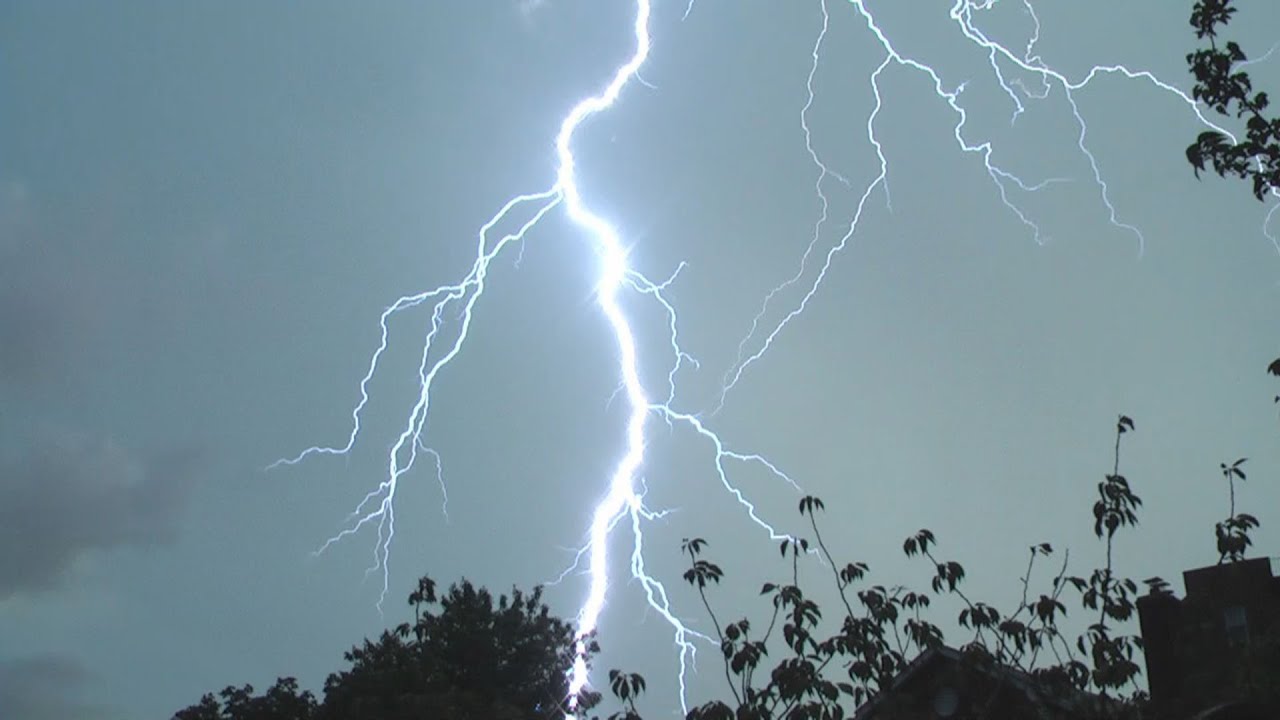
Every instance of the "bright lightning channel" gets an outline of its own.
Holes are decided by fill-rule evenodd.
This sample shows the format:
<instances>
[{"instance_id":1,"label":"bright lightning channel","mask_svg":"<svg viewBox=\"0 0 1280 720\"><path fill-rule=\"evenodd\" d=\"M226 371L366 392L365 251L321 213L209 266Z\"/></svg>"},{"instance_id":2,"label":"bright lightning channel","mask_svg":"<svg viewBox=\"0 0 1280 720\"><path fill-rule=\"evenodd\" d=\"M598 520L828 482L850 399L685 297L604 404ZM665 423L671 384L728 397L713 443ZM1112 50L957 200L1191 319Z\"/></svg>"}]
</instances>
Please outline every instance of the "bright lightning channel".
<instances>
[{"instance_id":1,"label":"bright lightning channel","mask_svg":"<svg viewBox=\"0 0 1280 720\"><path fill-rule=\"evenodd\" d=\"M651 606L674 626L681 659L680 690L682 709L687 712L685 680L686 659L695 651L687 638L691 632L672 614L663 585L644 572L641 517L649 517L635 488L635 476L644 458L646 421L651 412L658 412L669 421L683 421L712 442L716 450L716 467L723 484L746 509L752 520L766 529L773 538L783 537L759 516L750 501L729 482L723 463L725 458L759 462L794 486L794 482L771 463L757 455L743 455L727 451L722 440L693 416L672 410L669 403L652 403L640 379L636 343L631 325L618 302L618 293L627 285L657 298L668 314L672 348L677 364L668 377L671 385L669 398L674 395L674 376L682 359L688 358L677 343L675 310L662 294L667 283L656 285L628 266L626 252L616 230L584 205L574 172L575 159L570 147L574 133L586 118L612 106L626 83L633 78L648 56L651 45L648 28L651 9L648 0L640 0L635 25L636 50L631 60L618 69L604 93L580 102L563 121L556 143L559 164L558 183L569 217L593 236L602 265L596 292L598 303L614 332L619 352L619 368L630 411L627 427L627 449L610 479L608 495L594 509L588 543L589 593L578 615L579 640L569 688L571 715L576 709L576 696L588 683L585 637L595 631L606 599L608 584L607 544L609 532L623 514L632 514L633 538L632 574L642 583Z\"/></svg>"},{"instance_id":2,"label":"bright lightning channel","mask_svg":"<svg viewBox=\"0 0 1280 720\"><path fill-rule=\"evenodd\" d=\"M630 569L633 577L640 582L650 606L672 625L680 659L681 706L687 711L684 676L696 653L692 639L711 640L686 626L673 613L664 585L644 571L642 522L658 519L664 514L647 509L635 487L644 456L646 419L653 413L671 425L682 423L709 442L714 450L714 467L722 485L772 539L786 538L761 517L753 503L730 481L726 461L758 465L798 490L798 484L764 456L733 451L695 416L672 409L676 377L684 363L697 367L697 361L679 347L676 312L664 293L685 266L681 264L667 281L655 283L628 265L626 250L616 229L586 206L578 185L572 143L577 129L590 117L611 107L631 80L642 82L637 73L650 53L649 21L652 9L649 0L638 0L634 30L636 50L601 93L579 102L563 120L555 140L558 169L555 185L545 191L513 197L479 230L476 261L462 281L398 299L379 317L380 341L359 384L360 399L351 412L352 428L343 446L315 446L267 467L293 466L314 455L347 455L360 435L362 415L369 402L368 387L388 346L389 320L394 314L423 305L431 305L431 327L425 338L418 370L419 395L401 432L388 454L387 476L361 500L349 517L349 526L323 543L317 554L372 524L378 531L370 573L381 571L382 583L378 604L380 612L388 590L390 549L395 530L395 498L401 478L413 468L420 453L433 455L441 488L445 493L440 456L422 442L436 376L460 353L469 332L477 302L484 293L489 265L508 245L524 242L529 232L552 210L562 206L570 219L591 237L600 265L595 296L617 342L621 388L630 410L626 427L626 449L609 482L606 495L595 507L585 546L578 553L579 560L586 556L590 590L578 614L577 657L570 674L570 714L577 710L572 704L588 682L585 638L596 629L607 598L608 582L607 538L622 518L630 516L633 541ZM635 335L618 299L625 288L654 298L666 312L673 359L665 401L653 402L641 381ZM491 245L490 232L526 204L536 208L532 218ZM435 355L447 309L459 306L460 328L443 354Z\"/></svg>"}]
</instances>

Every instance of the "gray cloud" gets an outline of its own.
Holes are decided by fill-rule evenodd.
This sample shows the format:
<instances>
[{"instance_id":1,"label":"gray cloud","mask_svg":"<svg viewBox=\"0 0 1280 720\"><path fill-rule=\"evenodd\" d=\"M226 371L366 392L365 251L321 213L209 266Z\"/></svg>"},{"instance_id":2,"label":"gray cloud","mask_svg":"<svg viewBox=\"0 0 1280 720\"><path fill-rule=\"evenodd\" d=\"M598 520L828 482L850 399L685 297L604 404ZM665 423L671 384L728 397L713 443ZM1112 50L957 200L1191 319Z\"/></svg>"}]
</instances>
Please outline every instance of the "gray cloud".
<instances>
[{"instance_id":1,"label":"gray cloud","mask_svg":"<svg viewBox=\"0 0 1280 720\"><path fill-rule=\"evenodd\" d=\"M111 442L61 434L38 441L12 459L0 460L0 601L18 594L54 589L72 571L77 561L91 551L162 544L171 541L176 533L176 517L183 509L198 463L193 451L168 451L141 458Z\"/></svg>"},{"instance_id":2,"label":"gray cloud","mask_svg":"<svg viewBox=\"0 0 1280 720\"><path fill-rule=\"evenodd\" d=\"M14 282L0 289L0 381L19 383L48 379L61 358L65 357L66 340L65 304L58 302L47 302L27 284Z\"/></svg>"},{"instance_id":3,"label":"gray cloud","mask_svg":"<svg viewBox=\"0 0 1280 720\"><path fill-rule=\"evenodd\" d=\"M76 699L91 680L89 673L76 661L62 656L44 655L0 661L0 709L4 710L5 720L102 720L108 717L107 708Z\"/></svg>"},{"instance_id":4,"label":"gray cloud","mask_svg":"<svg viewBox=\"0 0 1280 720\"><path fill-rule=\"evenodd\" d=\"M11 180L0 185L0 281L0 337L0 380L21 380L39 375L39 358L47 354L49 337L38 329L49 326L40 319L41 308L30 291L30 283L23 281L28 273L13 270L23 255L22 247L29 239L30 200L25 185Z\"/></svg>"},{"instance_id":5,"label":"gray cloud","mask_svg":"<svg viewBox=\"0 0 1280 720\"><path fill-rule=\"evenodd\" d=\"M0 256L17 249L18 243L27 235L26 230L30 220L30 198L26 184L10 180L0 183Z\"/></svg>"},{"instance_id":6,"label":"gray cloud","mask_svg":"<svg viewBox=\"0 0 1280 720\"><path fill-rule=\"evenodd\" d=\"M0 182L0 381L19 388L38 382L64 380L69 358L87 344L86 331L100 324L105 310L101 298L112 296L105 291L102 263L84 257L85 238L65 232L38 217L34 200L25 184L14 181Z\"/></svg>"}]
</instances>

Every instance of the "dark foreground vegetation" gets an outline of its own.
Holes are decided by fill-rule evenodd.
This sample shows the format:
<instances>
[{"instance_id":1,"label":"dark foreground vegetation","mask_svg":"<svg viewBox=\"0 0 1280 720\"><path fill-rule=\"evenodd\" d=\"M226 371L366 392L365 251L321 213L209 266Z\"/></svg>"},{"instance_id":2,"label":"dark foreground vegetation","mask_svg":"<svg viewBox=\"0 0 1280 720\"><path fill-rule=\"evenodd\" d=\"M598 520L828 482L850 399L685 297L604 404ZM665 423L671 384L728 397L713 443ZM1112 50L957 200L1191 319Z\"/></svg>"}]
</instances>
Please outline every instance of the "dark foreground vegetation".
<instances>
[{"instance_id":1,"label":"dark foreground vegetation","mask_svg":"<svg viewBox=\"0 0 1280 720\"><path fill-rule=\"evenodd\" d=\"M903 684L926 663L963 682L956 695L973 717L1041 717L1155 719L1192 717L1187 708L1154 702L1139 683L1142 636L1130 633L1139 603L1139 584L1112 566L1112 547L1119 532L1135 527L1142 502L1121 470L1122 439L1136 428L1130 417L1119 417L1110 471L1096 487L1090 522L1099 541L1098 565L1085 575L1070 575L1064 559L1040 592L1033 590L1037 561L1055 556L1049 543L1030 545L1018 604L1006 612L965 592L965 568L940 554L935 535L926 529L913 534L902 544L906 556L919 559L929 577L927 590L871 585L867 564L837 561L822 537L820 518L826 507L818 497L802 498L798 510L809 523L810 537L785 540L779 547L787 577L762 587L772 612L757 620L719 621L713 595L725 572L706 555L710 544L702 538L685 539L680 550L689 560L683 579L695 589L711 622L723 659L724 695L690 710L688 720L840 720L858 713L860 717L928 717L903 710L920 704L920 691ZM328 676L322 703L287 677L259 696L249 687L229 687L174 715L175 720L406 720L418 718L516 720L564 717L576 637L572 625L552 615L537 590L495 597L464 581L439 594L435 582L424 576L409 598L415 618L346 653L347 669ZM1183 686L1176 697L1200 710L1228 701L1280 711L1280 618L1268 625L1254 622L1254 635L1238 645L1229 637L1189 647L1200 656L1183 661L1196 679L1195 693ZM1220 566L1244 565L1257 519L1235 509L1235 483L1246 479L1244 458L1220 466L1231 514L1213 525ZM606 704L614 709L608 720L641 720L643 677L616 670L608 672L609 702L590 690L577 699L583 716ZM946 646L942 628L929 620L930 609L948 599L960 608L957 621L967 634L956 648ZM814 577L834 585L840 603L824 612L805 587ZM1060 627L1072 602L1088 620L1084 631L1069 639ZM1147 596L1168 595L1168 583L1157 577L1144 580ZM1268 601L1280 617L1280 577ZM935 694L937 684L926 679L923 689Z\"/></svg>"}]
</instances>

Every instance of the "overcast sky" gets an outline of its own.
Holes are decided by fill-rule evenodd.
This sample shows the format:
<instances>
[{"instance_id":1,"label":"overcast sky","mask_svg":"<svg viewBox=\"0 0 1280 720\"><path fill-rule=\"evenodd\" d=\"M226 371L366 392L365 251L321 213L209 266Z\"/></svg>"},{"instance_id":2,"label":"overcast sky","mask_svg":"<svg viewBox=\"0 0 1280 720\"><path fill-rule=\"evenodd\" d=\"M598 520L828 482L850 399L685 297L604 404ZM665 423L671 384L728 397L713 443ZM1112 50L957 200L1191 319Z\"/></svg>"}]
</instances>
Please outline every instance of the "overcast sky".
<instances>
[{"instance_id":1,"label":"overcast sky","mask_svg":"<svg viewBox=\"0 0 1280 720\"><path fill-rule=\"evenodd\" d=\"M557 211L493 262L462 353L438 375L424 441L441 456L448 512L432 462L421 462L400 484L385 617L379 615L372 528L312 557L386 471L387 454L413 403L429 308L395 315L353 453L264 472L265 465L315 444L343 445L378 331L378 314L398 297L462 279L476 256L475 232L511 197L555 182L554 132L570 106L601 87L634 50L632 2L456 0L432 3L5 2L0 10L0 523L0 714L12 720L164 718L209 690L291 674L316 691L350 645L408 617L404 599L419 574L504 588L552 580L570 564L623 445L625 416L615 342L593 296L599 264L590 239ZM999 85L986 52L964 37L943 0L867 3L898 53L931 66L968 114L964 140L992 144L992 162L1029 183L1062 179L1031 193L1006 180L1007 197L1041 235L1004 204L980 154L962 152L953 133L958 117L921 70L890 64L877 81L882 107L873 125L888 165L853 234L805 308L746 371L714 416L722 382L767 292L796 272L821 210L800 118L823 9L819 1L733 2L654 0L652 55L612 110L584 124L574 143L585 200L619 229L634 269L659 282L688 262L670 289L683 349L699 361L677 373L674 408L698 414L735 451L763 454L827 504L827 539L839 558L870 562L876 582L927 587L930 567L901 557L901 539L923 526L936 531L942 554L967 566L971 593L1011 610L1029 544L1071 548L1072 571L1085 575L1103 559L1088 509L1110 461L1116 415L1135 418L1121 467L1145 502L1140 529L1117 540L1117 570L1136 579L1165 576L1216 561L1211 528L1228 510L1217 463L1248 456L1239 504L1260 517L1256 554L1280 554L1280 424L1266 365L1280 353L1280 253L1264 232L1267 209L1243 183L1195 179L1182 151L1203 127L1184 100L1146 80L1104 75L1073 94L1118 223L1113 224L1061 85L1044 90L1036 76L1000 66L1024 112ZM675 511L646 526L646 563L691 627L709 629L680 576L680 538L703 535L729 581L712 595L724 618L764 612L758 585L781 575L775 546L719 483L710 442L652 416L643 478L650 507ZM877 100L869 78L886 53L851 3L832 0L808 118L831 209L801 283L776 297L760 327L767 331L798 305L881 167L866 127ZM1074 82L1099 63L1147 70L1188 92L1189 0L1037 4L1041 32L1033 53ZM671 631L618 563L601 625L602 662L646 674L654 718L677 710ZM650 297L623 296L636 328L643 381L660 398L672 364L666 316ZM797 490L749 465L730 463L731 478L780 531L798 531ZM1022 3L1006 0L974 17L979 29L1023 56L1036 26ZM1255 57L1279 39L1280 5L1244 0L1232 34ZM547 594L557 612L572 617L586 595L587 579L574 573ZM1280 87L1279 57L1249 67L1259 87ZM689 696L703 702L721 689L706 671ZM624 523L609 546L616 559L632 551Z\"/></svg>"}]
</instances>

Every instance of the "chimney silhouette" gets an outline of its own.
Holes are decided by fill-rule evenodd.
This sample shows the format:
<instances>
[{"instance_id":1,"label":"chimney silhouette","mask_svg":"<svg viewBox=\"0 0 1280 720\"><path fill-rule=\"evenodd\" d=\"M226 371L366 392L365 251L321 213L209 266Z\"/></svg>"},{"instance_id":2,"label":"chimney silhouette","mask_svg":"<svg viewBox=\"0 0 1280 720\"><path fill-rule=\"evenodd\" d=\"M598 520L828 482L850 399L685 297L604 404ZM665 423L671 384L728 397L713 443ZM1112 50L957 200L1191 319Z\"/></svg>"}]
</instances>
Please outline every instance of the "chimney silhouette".
<instances>
[{"instance_id":1,"label":"chimney silhouette","mask_svg":"<svg viewBox=\"0 0 1280 720\"><path fill-rule=\"evenodd\" d=\"M1280 577L1273 577L1270 558L1261 557L1188 570L1183 573L1186 596L1180 599L1165 589L1153 585L1152 590L1137 601L1150 694L1153 704L1171 717L1188 717L1200 710L1240 699L1240 690L1235 681L1248 647L1280 628Z\"/></svg>"},{"instance_id":2,"label":"chimney silhouette","mask_svg":"<svg viewBox=\"0 0 1280 720\"><path fill-rule=\"evenodd\" d=\"M1150 593L1137 600L1150 695L1153 703L1160 709L1171 708L1176 699L1182 675L1179 658L1179 640L1182 602L1169 591L1153 588Z\"/></svg>"}]
</instances>

